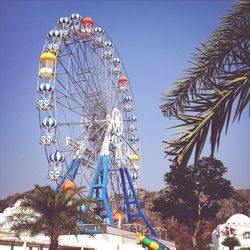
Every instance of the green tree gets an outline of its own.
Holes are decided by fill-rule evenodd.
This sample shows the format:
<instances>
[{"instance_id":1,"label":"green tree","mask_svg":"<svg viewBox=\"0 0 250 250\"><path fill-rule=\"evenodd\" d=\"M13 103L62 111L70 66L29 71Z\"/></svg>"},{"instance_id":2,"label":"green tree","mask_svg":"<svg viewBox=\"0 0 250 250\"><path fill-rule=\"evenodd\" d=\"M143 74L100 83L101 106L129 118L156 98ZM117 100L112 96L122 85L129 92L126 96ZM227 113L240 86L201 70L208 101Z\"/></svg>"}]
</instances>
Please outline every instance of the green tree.
<instances>
[{"instance_id":1,"label":"green tree","mask_svg":"<svg viewBox=\"0 0 250 250\"><path fill-rule=\"evenodd\" d=\"M29 233L29 235L34 236L41 233L47 235L50 239L50 250L58 250L58 240L60 235L67 233L75 234L79 233L79 224L80 220L93 223L97 223L97 220L91 216L83 213L79 207L90 203L89 199L81 198L76 196L77 192L75 193L67 191L61 191L57 193L51 186L41 187L36 184L34 192L26 195L22 200L19 208L15 212L15 213L8 217L7 223L9 223L12 230L19 234L23 232Z\"/></svg>"},{"instance_id":2,"label":"green tree","mask_svg":"<svg viewBox=\"0 0 250 250\"><path fill-rule=\"evenodd\" d=\"M185 168L179 167L172 167L170 172L165 174L166 190L165 197L158 199L155 203L154 209L162 214L166 218L175 218L180 223L188 227L192 234L192 241L193 249L197 249L197 240L201 227L204 223L207 220L215 217L220 208L219 200L229 197L233 190L230 181L225 179L223 176L227 171L222 162L212 157L204 157L195 164Z\"/></svg>"},{"instance_id":3,"label":"green tree","mask_svg":"<svg viewBox=\"0 0 250 250\"><path fill-rule=\"evenodd\" d=\"M195 150L195 163L199 158L207 137L210 135L211 149L212 156L215 150L219 145L222 130L225 128L226 132L230 121L240 120L242 116L243 111L249 109L250 93L250 21L250 0L240 0L238 4L234 6L228 16L224 17L221 26L217 28L208 41L199 47L192 62L193 68L189 69L183 79L176 82L173 90L163 95L164 104L160 106L163 114L172 119L177 119L180 123L173 128L177 130L178 138L166 142L166 154L174 158L179 165L186 166L194 150Z\"/></svg>"},{"instance_id":4,"label":"green tree","mask_svg":"<svg viewBox=\"0 0 250 250\"><path fill-rule=\"evenodd\" d=\"M234 250L235 245L236 246L240 246L241 245L239 239L234 236L228 236L227 239L226 237L222 243L222 245L229 247L229 250Z\"/></svg>"}]
</instances>

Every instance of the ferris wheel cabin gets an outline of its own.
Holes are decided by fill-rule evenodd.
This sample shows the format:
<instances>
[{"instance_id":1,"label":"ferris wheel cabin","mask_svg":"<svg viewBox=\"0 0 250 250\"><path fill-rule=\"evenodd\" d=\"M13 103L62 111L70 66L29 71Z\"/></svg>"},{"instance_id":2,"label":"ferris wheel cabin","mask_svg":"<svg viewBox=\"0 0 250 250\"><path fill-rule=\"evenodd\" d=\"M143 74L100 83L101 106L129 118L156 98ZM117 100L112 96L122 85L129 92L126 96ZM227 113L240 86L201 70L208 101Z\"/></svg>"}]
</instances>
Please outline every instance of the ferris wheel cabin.
<instances>
[{"instance_id":1,"label":"ferris wheel cabin","mask_svg":"<svg viewBox=\"0 0 250 250\"><path fill-rule=\"evenodd\" d=\"M40 71L40 75L43 79L48 80L52 79L54 76L54 71L56 59L56 57L53 53L49 52L44 52L40 57L40 62L42 66L41 65Z\"/></svg>"}]
</instances>

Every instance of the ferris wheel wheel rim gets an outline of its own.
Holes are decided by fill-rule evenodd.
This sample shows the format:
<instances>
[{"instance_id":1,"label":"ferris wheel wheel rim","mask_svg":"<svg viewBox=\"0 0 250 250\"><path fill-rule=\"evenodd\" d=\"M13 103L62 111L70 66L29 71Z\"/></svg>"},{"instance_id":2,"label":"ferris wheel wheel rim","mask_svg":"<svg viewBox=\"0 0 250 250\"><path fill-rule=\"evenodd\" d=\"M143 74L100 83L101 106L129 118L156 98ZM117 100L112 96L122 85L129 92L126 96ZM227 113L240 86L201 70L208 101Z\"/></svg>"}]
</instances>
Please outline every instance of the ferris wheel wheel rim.
<instances>
[{"instance_id":1,"label":"ferris wheel wheel rim","mask_svg":"<svg viewBox=\"0 0 250 250\"><path fill-rule=\"evenodd\" d=\"M120 137L120 139L123 137L121 137L123 130L123 126L122 129L120 128L123 124L123 120L127 120L125 119L127 118L122 116L120 120L116 120L116 130L118 127L118 133L116 135ZM116 106L115 108L111 107L110 106L110 110L114 110L116 107L119 112L123 112L123 110L120 106L119 109ZM54 113L55 112L56 113L59 111L57 110L58 102L56 106L53 106L53 110L55 109ZM61 124L59 119L57 128L59 130L61 128ZM55 88L53 92L54 94L58 94L58 90ZM67 159L73 153L69 153L69 156L65 155L65 159ZM126 138L128 139L124 142L127 144L129 143L129 138ZM60 50L62 45L64 44L60 44L59 49ZM115 50L118 56L119 55L116 49ZM133 96L132 92L129 94ZM124 111L125 116L127 116L127 115ZM72 123L73 123L71 120L71 124L73 127ZM132 133L128 132L129 135ZM119 95L122 97L122 94ZM122 66L123 67L124 67L123 63ZM130 91L132 91L131 89L130 87ZM41 113L43 112L38 111ZM57 56L60 57L60 56L61 55ZM70 65L67 66L70 67ZM58 146L59 148L61 147L59 146ZM68 165L70 164L68 163L67 163ZM56 76L56 71L55 74ZM110 38L109 40L111 40ZM113 42L112 44L114 44ZM115 46L114 47L115 49ZM57 62L58 64L58 61Z\"/></svg>"}]
</instances>

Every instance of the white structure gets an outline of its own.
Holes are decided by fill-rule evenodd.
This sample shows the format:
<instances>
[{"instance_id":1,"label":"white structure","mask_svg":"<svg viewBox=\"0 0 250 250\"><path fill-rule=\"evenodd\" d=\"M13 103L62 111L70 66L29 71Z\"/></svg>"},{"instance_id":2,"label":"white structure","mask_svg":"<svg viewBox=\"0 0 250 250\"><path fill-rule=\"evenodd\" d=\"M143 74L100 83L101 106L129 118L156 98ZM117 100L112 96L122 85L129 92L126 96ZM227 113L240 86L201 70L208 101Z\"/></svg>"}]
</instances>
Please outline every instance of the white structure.
<instances>
[{"instance_id":1,"label":"white structure","mask_svg":"<svg viewBox=\"0 0 250 250\"><path fill-rule=\"evenodd\" d=\"M224 246L223 247L222 243L225 238L229 236L233 236L237 237L241 244L241 246L239 247L235 247L235 250L240 250L238 249L250 247L250 219L248 216L241 214L235 214L229 218L226 222L225 224L218 225L214 231L212 233L212 238L213 246L215 250L226 250L229 248Z\"/></svg>"},{"instance_id":2,"label":"white structure","mask_svg":"<svg viewBox=\"0 0 250 250\"><path fill-rule=\"evenodd\" d=\"M138 240L136 233L112 227L108 226L107 225L105 233L98 233L91 237L89 234L83 234L75 236L73 235L64 235L60 236L59 241L60 250L135 250L146 249L137 244ZM0 213L0 250L48 250L50 241L48 237L44 235L39 235L35 237L30 237L26 234L22 234L18 238L15 233L10 231L9 226L6 222L6 218L12 214L15 210L19 208L21 200L18 200L13 207L9 207L5 209L3 213ZM169 246L169 249L175 249L175 245L174 242L159 240L165 245ZM91 229L94 229L95 225L91 225Z\"/></svg>"}]
</instances>

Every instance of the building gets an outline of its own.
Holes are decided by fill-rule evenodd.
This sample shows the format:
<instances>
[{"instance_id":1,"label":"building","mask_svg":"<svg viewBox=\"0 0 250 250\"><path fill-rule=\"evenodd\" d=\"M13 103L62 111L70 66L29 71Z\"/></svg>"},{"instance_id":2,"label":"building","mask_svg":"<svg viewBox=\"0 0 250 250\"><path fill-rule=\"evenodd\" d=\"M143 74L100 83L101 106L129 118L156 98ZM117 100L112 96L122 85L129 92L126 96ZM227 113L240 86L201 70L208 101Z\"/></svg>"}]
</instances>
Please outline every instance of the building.
<instances>
[{"instance_id":1,"label":"building","mask_svg":"<svg viewBox=\"0 0 250 250\"><path fill-rule=\"evenodd\" d=\"M226 222L225 224L218 225L214 231L212 232L212 236L213 248L216 250L228 250L228 247L223 246L222 243L225 238L229 236L233 236L237 237L241 244L241 246L237 247L235 247L235 250L245 249L250 248L250 218L247 216L243 214L235 214L229 218Z\"/></svg>"},{"instance_id":2,"label":"building","mask_svg":"<svg viewBox=\"0 0 250 250\"><path fill-rule=\"evenodd\" d=\"M118 228L107 226L105 230L100 231L96 225L87 225L84 227L86 230L86 232L76 236L74 235L64 235L60 236L59 241L60 250L135 250L146 249L136 243L138 243L138 237L136 233L130 231L124 227ZM48 237L44 235L39 235L35 237L29 237L29 235L23 234L17 237L15 233L10 231L8 223L6 223L6 218L14 212L19 206L21 201L20 200L15 203L14 207L9 207L5 209L3 213L0 213L0 250L48 250L50 241ZM163 244L168 246L167 249L174 250L175 246L174 242L164 240L160 240ZM95 232L95 235L89 235L88 231Z\"/></svg>"}]
</instances>

